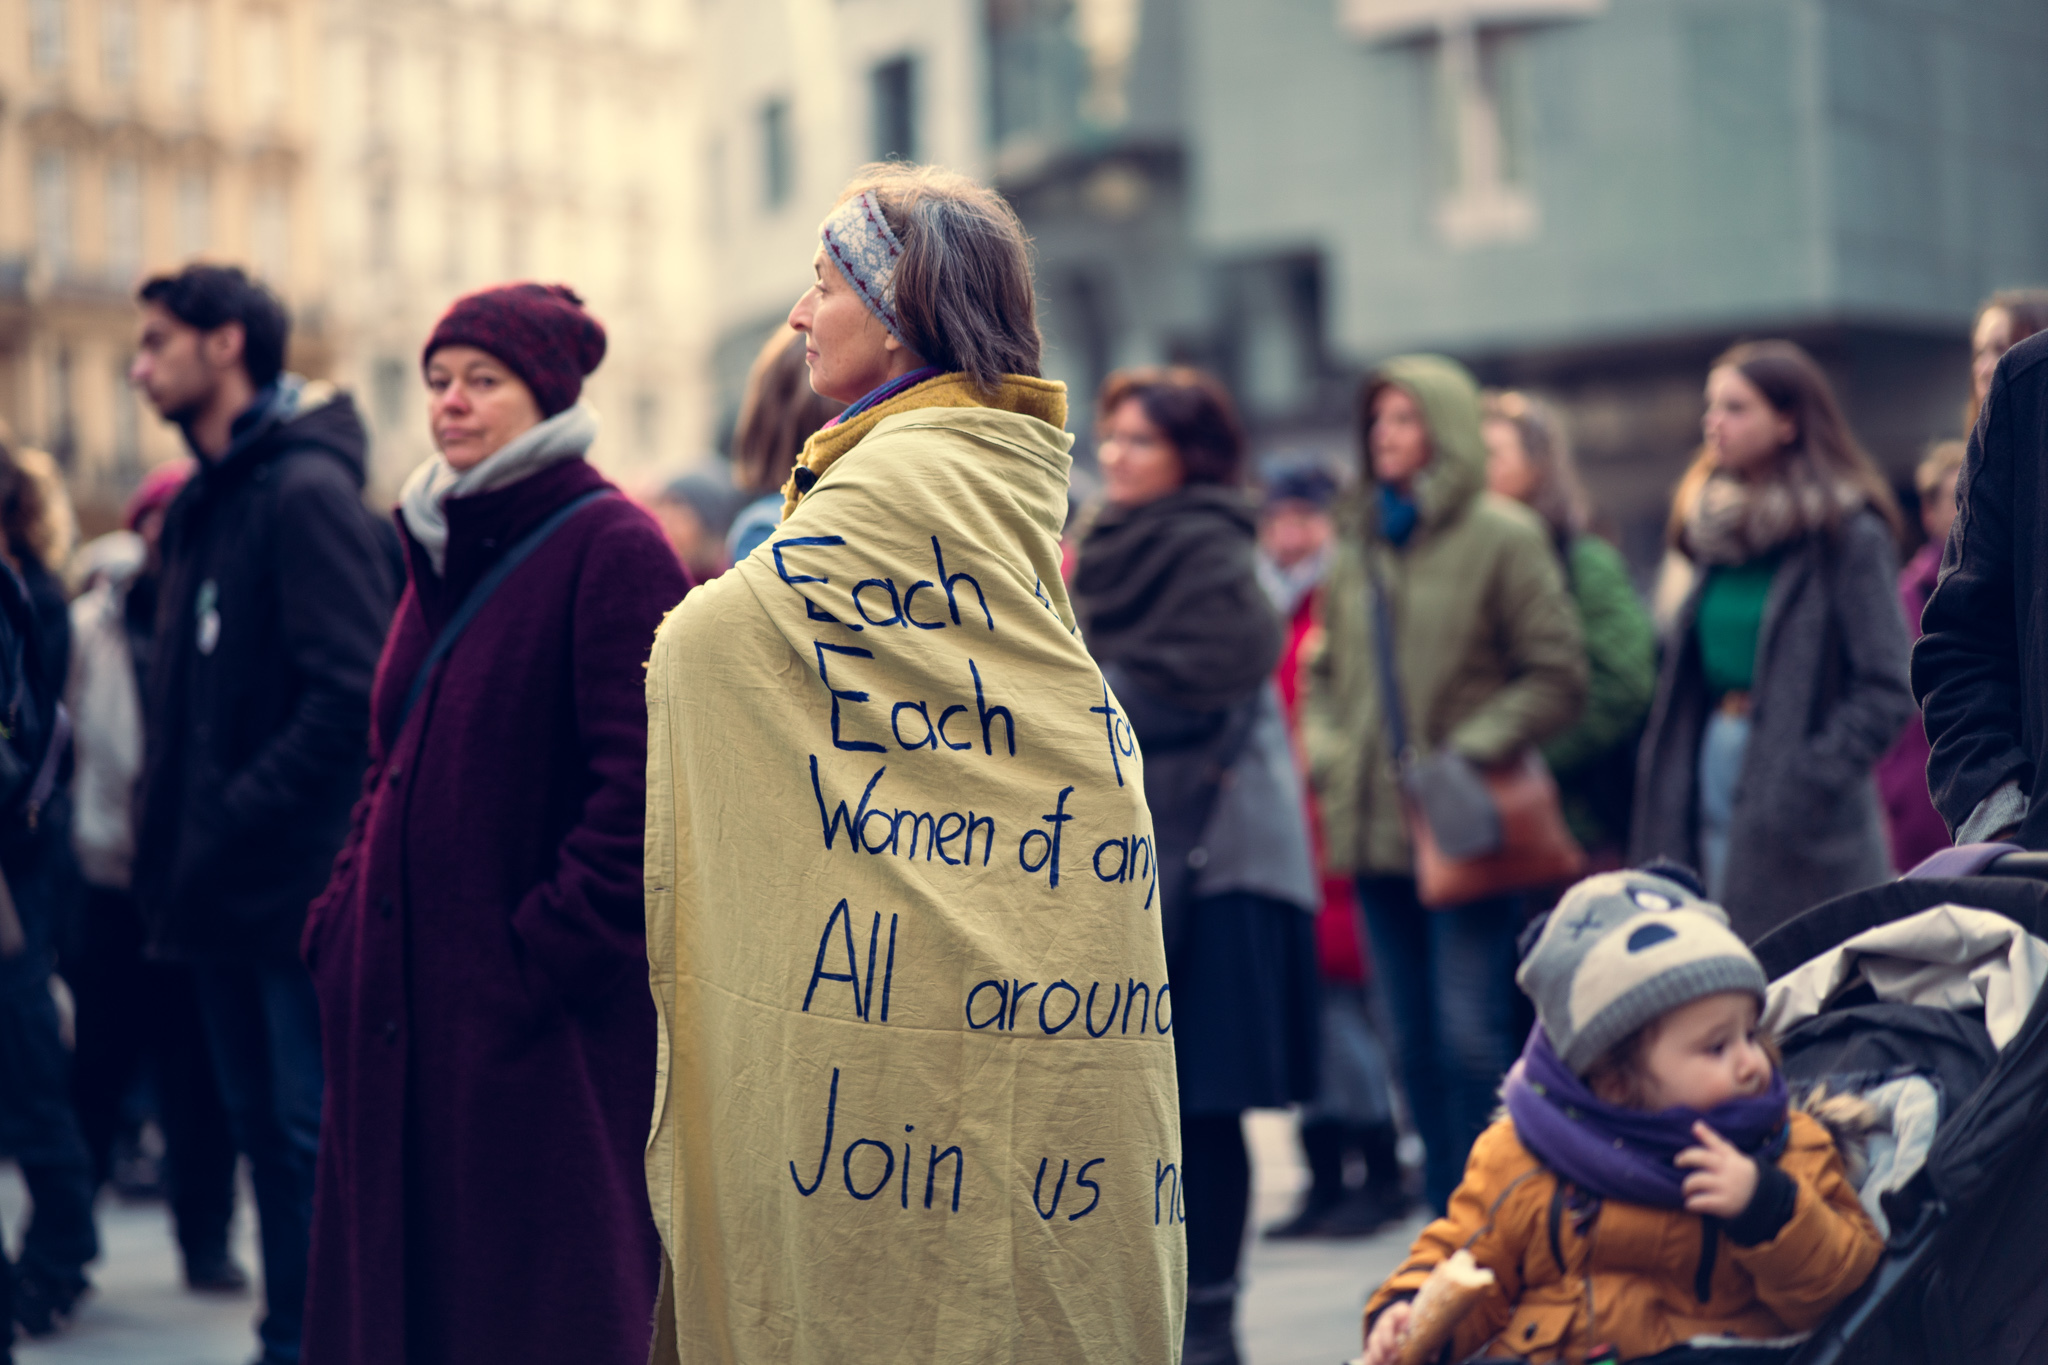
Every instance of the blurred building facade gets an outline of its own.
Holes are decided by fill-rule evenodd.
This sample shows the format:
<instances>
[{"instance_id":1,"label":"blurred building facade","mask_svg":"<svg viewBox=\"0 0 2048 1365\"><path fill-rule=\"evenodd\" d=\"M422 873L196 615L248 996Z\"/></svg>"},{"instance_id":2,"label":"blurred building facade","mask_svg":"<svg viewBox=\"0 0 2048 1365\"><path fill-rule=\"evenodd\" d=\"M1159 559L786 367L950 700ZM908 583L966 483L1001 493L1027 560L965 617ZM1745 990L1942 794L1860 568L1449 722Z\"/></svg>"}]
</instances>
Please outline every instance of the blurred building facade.
<instances>
[{"instance_id":1,"label":"blurred building facade","mask_svg":"<svg viewBox=\"0 0 2048 1365\"><path fill-rule=\"evenodd\" d=\"M1966 333L1974 304L1996 286L2048 282L2048 124L2022 115L2048 86L2048 9L2034 0L1131 0L707 0L712 179L726 222L713 257L736 267L722 289L719 391L729 412L755 327L773 318L836 183L862 159L892 150L878 133L885 65L899 51L931 64L924 141L901 151L987 174L1009 195L1035 237L1048 372L1073 386L1085 469L1088 395L1112 367L1180 360L1215 367L1232 383L1268 457L1351 461L1354 379L1378 357L1424 347L1459 355L1489 381L1539 388L1568 411L1591 479L1640 563L1651 556L1667 493L1695 444L1705 369L1715 353L1742 336L1789 335L1811 347L1833 373L1862 436L1900 474L1929 440L1955 433L1967 380ZM778 126L796 129L786 199L768 193Z\"/></svg>"},{"instance_id":2,"label":"blurred building facade","mask_svg":"<svg viewBox=\"0 0 2048 1365\"><path fill-rule=\"evenodd\" d=\"M387 495L431 452L419 369L419 350L441 311L462 291L528 277L572 286L609 331L608 357L585 391L604 421L594 460L621 475L702 457L708 418L702 306L707 263L700 246L703 207L691 34L697 6L680 0L324 0L321 17L322 110L317 155L336 380L355 391L373 430L373 483Z\"/></svg>"},{"instance_id":3,"label":"blurred building facade","mask_svg":"<svg viewBox=\"0 0 2048 1365\"><path fill-rule=\"evenodd\" d=\"M310 171L319 110L313 79L318 18L308 0L0 0L0 414L23 440L48 447L69 470L76 492L86 505L116 503L144 467L181 449L177 437L143 408L124 380L134 328L133 288L142 276L205 253L246 261L297 303L300 320L293 363L319 370L328 362L324 264L314 226L316 190Z\"/></svg>"},{"instance_id":4,"label":"blurred building facade","mask_svg":"<svg viewBox=\"0 0 2048 1365\"><path fill-rule=\"evenodd\" d=\"M695 0L703 144L696 167L704 185L706 287L698 306L711 340L720 438L729 432L748 365L771 330L780 326L811 278L818 225L847 179L864 163L892 158L941 163L975 176L987 173L983 21L979 5L968 0Z\"/></svg>"},{"instance_id":5,"label":"blurred building facade","mask_svg":"<svg viewBox=\"0 0 2048 1365\"><path fill-rule=\"evenodd\" d=\"M63 459L86 506L115 506L145 467L183 447L125 386L138 279L200 257L243 264L278 290L294 311L293 368L351 387L372 427L372 498L383 499L429 453L417 352L439 312L461 291L516 277L563 281L578 290L610 331L610 354L588 390L606 423L594 458L617 472L703 457L709 420L704 350L701 151L687 0L455 0L429 5L393 0L0 0L0 419Z\"/></svg>"},{"instance_id":6,"label":"blurred building facade","mask_svg":"<svg viewBox=\"0 0 2048 1365\"><path fill-rule=\"evenodd\" d=\"M1719 350L1737 338L1785 334L1808 345L1831 371L1860 434L1892 472L1902 475L1929 440L1958 434L1967 386L1967 333L1975 303L1996 287L2048 283L2048 123L2019 113L2048 95L2048 8L2033 0L1272 0L1252 8L1222 0L1184 0L1186 84L1201 93L1186 129L1198 153L1192 216L1199 249L1220 264L1294 253L1315 262L1326 345L1356 362L1420 346L1459 354L1490 381L1542 388L1569 411L1589 477L1641 563L1652 553L1668 490L1696 443L1704 370Z\"/></svg>"}]
</instances>

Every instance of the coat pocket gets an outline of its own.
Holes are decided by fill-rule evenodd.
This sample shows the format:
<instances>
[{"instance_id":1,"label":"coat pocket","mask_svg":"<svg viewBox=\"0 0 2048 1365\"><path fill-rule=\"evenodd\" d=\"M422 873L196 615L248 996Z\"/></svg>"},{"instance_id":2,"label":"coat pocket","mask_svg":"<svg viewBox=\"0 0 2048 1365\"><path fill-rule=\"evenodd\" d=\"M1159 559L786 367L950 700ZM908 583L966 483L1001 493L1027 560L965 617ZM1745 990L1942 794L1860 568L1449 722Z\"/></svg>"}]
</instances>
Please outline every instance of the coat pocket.
<instances>
[{"instance_id":1,"label":"coat pocket","mask_svg":"<svg viewBox=\"0 0 2048 1365\"><path fill-rule=\"evenodd\" d=\"M1525 1300L1516 1305L1508 1327L1494 1341L1493 1354L1505 1353L1512 1358L1522 1358L1548 1361L1558 1359L1578 1313L1578 1304L1569 1302L1557 1303Z\"/></svg>"}]
</instances>

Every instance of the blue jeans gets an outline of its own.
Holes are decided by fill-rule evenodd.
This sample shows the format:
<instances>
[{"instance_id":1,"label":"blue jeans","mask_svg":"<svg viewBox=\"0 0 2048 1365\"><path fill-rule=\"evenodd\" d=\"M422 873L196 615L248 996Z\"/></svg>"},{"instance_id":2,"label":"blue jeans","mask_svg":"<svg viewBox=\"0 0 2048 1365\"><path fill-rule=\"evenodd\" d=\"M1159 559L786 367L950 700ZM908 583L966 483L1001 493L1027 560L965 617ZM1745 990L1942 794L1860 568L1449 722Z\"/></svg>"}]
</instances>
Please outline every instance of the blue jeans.
<instances>
[{"instance_id":1,"label":"blue jeans","mask_svg":"<svg viewBox=\"0 0 2048 1365\"><path fill-rule=\"evenodd\" d=\"M1440 1215L1461 1178L1472 1143L1491 1121L1502 1077L1519 1052L1514 1023L1516 936L1522 921L1522 898L1514 895L1433 911L1418 902L1412 878L1362 877L1357 884L1373 952L1375 979L1388 1005L1404 1083L1414 1121L1425 1146L1424 1196Z\"/></svg>"},{"instance_id":2,"label":"blue jeans","mask_svg":"<svg viewBox=\"0 0 2048 1365\"><path fill-rule=\"evenodd\" d=\"M207 964L194 967L195 984L223 1099L238 1146L249 1159L258 1212L267 1311L258 1329L266 1361L297 1362L300 1356L323 1079L317 998L305 967Z\"/></svg>"},{"instance_id":3,"label":"blue jeans","mask_svg":"<svg viewBox=\"0 0 2048 1365\"><path fill-rule=\"evenodd\" d=\"M1733 716L1717 710L1709 716L1704 728L1697 760L1697 840L1707 898L1720 902L1725 891L1736 792L1753 724L1748 716Z\"/></svg>"}]
</instances>

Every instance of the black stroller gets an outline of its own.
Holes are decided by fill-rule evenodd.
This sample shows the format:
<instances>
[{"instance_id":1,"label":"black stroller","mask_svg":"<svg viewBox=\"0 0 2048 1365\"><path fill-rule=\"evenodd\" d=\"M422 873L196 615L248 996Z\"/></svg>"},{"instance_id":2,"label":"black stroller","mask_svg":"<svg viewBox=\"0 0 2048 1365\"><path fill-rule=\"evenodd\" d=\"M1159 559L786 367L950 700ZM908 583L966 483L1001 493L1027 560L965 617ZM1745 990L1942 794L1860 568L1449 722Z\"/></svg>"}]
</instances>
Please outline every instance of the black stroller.
<instances>
[{"instance_id":1,"label":"black stroller","mask_svg":"<svg viewBox=\"0 0 2048 1365\"><path fill-rule=\"evenodd\" d=\"M1947 1037L1863 1037L1853 1045L1856 1066L1933 1071L1941 1091L1940 1118L1924 1167L1882 1199L1891 1227L1885 1254L1868 1283L1798 1349L1793 1365L1997 1365L2048 1362L2048 990L2043 991L2015 1036L2000 1050L1969 1041L1963 1029ZM1993 911L2048 939L2048 854L2012 854L1993 863L1987 875L1950 879L1900 880L1823 903L1763 938L1754 949L1772 980L1868 929L1947 903ZM1787 1035L1786 1070L1795 1085L1840 1072L1846 1043L1807 1031L1803 1048ZM1808 1023L1827 1035L1832 1017L1869 1004L1868 988L1860 1001L1854 991Z\"/></svg>"}]
</instances>

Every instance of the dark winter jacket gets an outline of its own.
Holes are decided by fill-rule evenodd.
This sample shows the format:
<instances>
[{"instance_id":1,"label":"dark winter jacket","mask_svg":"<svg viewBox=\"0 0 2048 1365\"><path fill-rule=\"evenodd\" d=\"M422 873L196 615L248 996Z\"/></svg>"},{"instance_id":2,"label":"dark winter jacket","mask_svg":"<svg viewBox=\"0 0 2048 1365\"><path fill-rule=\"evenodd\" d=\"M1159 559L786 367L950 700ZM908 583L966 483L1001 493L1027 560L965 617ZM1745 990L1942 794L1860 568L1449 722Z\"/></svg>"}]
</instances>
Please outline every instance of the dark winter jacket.
<instances>
[{"instance_id":1,"label":"dark winter jacket","mask_svg":"<svg viewBox=\"0 0 2048 1365\"><path fill-rule=\"evenodd\" d=\"M1072 587L1076 613L1091 654L1102 665L1119 669L1152 699L1189 712L1221 712L1255 695L1266 681L1285 644L1284 627L1257 579L1255 525L1251 504L1242 490L1210 484L1189 486L1137 507L1106 507L1090 527L1081 545Z\"/></svg>"},{"instance_id":2,"label":"dark winter jacket","mask_svg":"<svg viewBox=\"0 0 2048 1365\"><path fill-rule=\"evenodd\" d=\"M1816 532L1788 546L1772 579L1757 644L1750 736L1735 794L1724 900L1734 929L1750 942L1807 908L1846 891L1888 880L1890 865L1873 767L1912 714L1906 675L1908 639L1894 589L1896 545L1883 519L1867 509L1853 513L1834 536ZM1705 679L1694 622L1706 576L1702 574L1680 610L1638 759L1631 855L1635 862L1663 855L1697 867L1697 757L1713 698Z\"/></svg>"},{"instance_id":3,"label":"dark winter jacket","mask_svg":"<svg viewBox=\"0 0 2048 1365\"><path fill-rule=\"evenodd\" d=\"M6 742L21 765L22 783L0 807L0 874L5 877L28 950L12 960L0 961L0 989L25 983L39 988L49 972L49 949L65 949L66 911L76 882L69 847L69 810L66 783L60 780L32 816L28 808L44 763L57 763L55 778L69 777L68 751L49 752L55 733L55 716L69 664L69 620L62 583L28 552L19 554L20 572L0 564L0 709L7 731Z\"/></svg>"},{"instance_id":4,"label":"dark winter jacket","mask_svg":"<svg viewBox=\"0 0 2048 1365\"><path fill-rule=\"evenodd\" d=\"M306 1322L305 1365L510 1365L561 1361L637 1365L647 1357L660 1256L642 1164L655 1078L656 1016L647 985L642 879L647 721L643 670L657 626L686 590L679 564L650 517L614 493L578 510L502 583L434 674L402 727L399 712L426 650L471 587L512 546L566 503L608 484L584 459L570 458L502 488L448 501L445 579L408 535L411 578L377 674L369 770L333 880L309 915L304 944L321 1002L327 1082Z\"/></svg>"},{"instance_id":5,"label":"dark winter jacket","mask_svg":"<svg viewBox=\"0 0 2048 1365\"><path fill-rule=\"evenodd\" d=\"M166 513L156 649L144 702L145 748L134 886L158 953L183 958L294 962L306 906L325 884L346 827L365 756L369 687L396 592L371 514L363 502L366 434L350 397L288 378L237 419L226 454L205 459Z\"/></svg>"},{"instance_id":6,"label":"dark winter jacket","mask_svg":"<svg viewBox=\"0 0 2048 1365\"><path fill-rule=\"evenodd\" d=\"M1913 687L1922 705L1931 752L1927 774L1934 803L1950 830L1956 833L1982 802L2010 781L2018 783L2012 818L2024 817L2017 840L2032 849L2048 848L2048 764L2041 761L2048 744L2048 617L2042 606L2048 591L2048 332L2022 341L2001 359L1971 438L1957 491L1958 511L1941 564L1940 577L1922 618L1924 632L1913 653Z\"/></svg>"}]
</instances>

